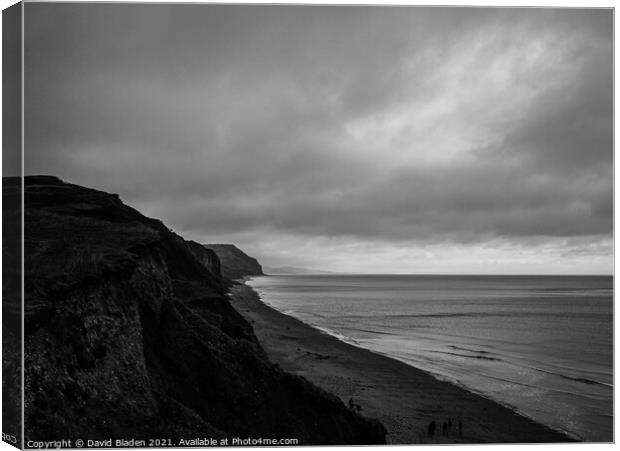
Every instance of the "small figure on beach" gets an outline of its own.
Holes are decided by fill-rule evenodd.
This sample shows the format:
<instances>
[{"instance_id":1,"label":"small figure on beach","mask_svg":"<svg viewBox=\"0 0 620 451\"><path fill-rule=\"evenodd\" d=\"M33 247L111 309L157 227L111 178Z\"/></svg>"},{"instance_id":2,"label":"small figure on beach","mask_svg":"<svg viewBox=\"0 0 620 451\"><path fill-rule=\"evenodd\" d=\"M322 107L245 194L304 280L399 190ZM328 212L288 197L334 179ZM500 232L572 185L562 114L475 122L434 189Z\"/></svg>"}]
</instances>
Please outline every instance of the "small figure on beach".
<instances>
[{"instance_id":1,"label":"small figure on beach","mask_svg":"<svg viewBox=\"0 0 620 451\"><path fill-rule=\"evenodd\" d=\"M433 437L435 432L436 426L436 425L435 421L432 421L428 426L428 435L429 437Z\"/></svg>"},{"instance_id":2,"label":"small figure on beach","mask_svg":"<svg viewBox=\"0 0 620 451\"><path fill-rule=\"evenodd\" d=\"M350 409L358 411L358 412L362 410L362 407L358 404L355 403L351 397L349 400L349 407Z\"/></svg>"},{"instance_id":3,"label":"small figure on beach","mask_svg":"<svg viewBox=\"0 0 620 451\"><path fill-rule=\"evenodd\" d=\"M449 418L448 421L448 435L451 431L452 425L452 418Z\"/></svg>"},{"instance_id":4,"label":"small figure on beach","mask_svg":"<svg viewBox=\"0 0 620 451\"><path fill-rule=\"evenodd\" d=\"M444 421L442 427L442 432L443 436L447 436L448 432L447 431L448 426L446 421Z\"/></svg>"}]
</instances>

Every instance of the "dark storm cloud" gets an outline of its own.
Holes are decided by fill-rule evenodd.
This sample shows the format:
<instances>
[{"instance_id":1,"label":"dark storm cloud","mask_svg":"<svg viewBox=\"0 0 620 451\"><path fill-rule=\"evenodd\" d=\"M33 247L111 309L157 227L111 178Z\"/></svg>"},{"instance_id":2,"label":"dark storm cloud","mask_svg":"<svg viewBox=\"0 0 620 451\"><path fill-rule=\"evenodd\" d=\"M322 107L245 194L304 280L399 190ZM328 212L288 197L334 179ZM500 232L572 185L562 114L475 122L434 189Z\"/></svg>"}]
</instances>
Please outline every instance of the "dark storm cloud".
<instances>
[{"instance_id":1,"label":"dark storm cloud","mask_svg":"<svg viewBox=\"0 0 620 451\"><path fill-rule=\"evenodd\" d=\"M582 238L590 242L610 239L612 222L612 13L608 10L582 10L340 7L334 6L262 6L75 4L28 4L26 8L26 172L56 174L68 180L120 193L123 199L195 237L269 233L303 237L352 237L362 240L469 243L500 239L530 243L535 237Z\"/></svg>"}]
</instances>

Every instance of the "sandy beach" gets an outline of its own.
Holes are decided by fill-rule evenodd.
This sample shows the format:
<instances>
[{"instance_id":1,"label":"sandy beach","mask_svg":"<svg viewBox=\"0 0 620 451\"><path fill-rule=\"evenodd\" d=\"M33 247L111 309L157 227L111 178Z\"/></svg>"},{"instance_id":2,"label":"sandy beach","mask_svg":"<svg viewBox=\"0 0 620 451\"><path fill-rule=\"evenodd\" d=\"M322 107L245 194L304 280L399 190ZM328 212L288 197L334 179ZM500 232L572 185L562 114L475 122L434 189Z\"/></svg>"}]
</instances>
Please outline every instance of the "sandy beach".
<instances>
[{"instance_id":1,"label":"sandy beach","mask_svg":"<svg viewBox=\"0 0 620 451\"><path fill-rule=\"evenodd\" d=\"M388 430L387 443L396 444L425 443L532 443L573 441L569 437L523 416L504 406L448 382L441 381L423 371L393 359L347 344L296 319L281 313L263 303L256 292L246 285L241 284L231 287L231 304L252 323L255 333L271 360L287 371L300 375L341 398L347 406L352 401L362 415L379 419ZM428 425L435 421L436 428L433 436L429 436Z\"/></svg>"}]
</instances>

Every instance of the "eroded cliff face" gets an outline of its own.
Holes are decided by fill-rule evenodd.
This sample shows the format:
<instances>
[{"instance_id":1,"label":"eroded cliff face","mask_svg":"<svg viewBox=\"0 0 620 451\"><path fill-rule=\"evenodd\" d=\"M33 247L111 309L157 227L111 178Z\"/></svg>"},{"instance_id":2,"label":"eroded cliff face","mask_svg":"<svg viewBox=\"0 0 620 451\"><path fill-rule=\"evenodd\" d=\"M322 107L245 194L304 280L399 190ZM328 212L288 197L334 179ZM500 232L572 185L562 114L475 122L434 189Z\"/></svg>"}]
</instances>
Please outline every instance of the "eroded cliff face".
<instances>
[{"instance_id":1,"label":"eroded cliff face","mask_svg":"<svg viewBox=\"0 0 620 451\"><path fill-rule=\"evenodd\" d=\"M22 443L21 430L22 366L22 348L21 344L22 328L21 313L22 309L21 296L21 265L22 261L21 244L22 225L21 220L21 181L19 177L3 179L2 236L2 251L3 255L2 278L2 389L3 396L2 409L2 432L8 436L15 437L14 445L20 447Z\"/></svg>"},{"instance_id":2,"label":"eroded cliff face","mask_svg":"<svg viewBox=\"0 0 620 451\"><path fill-rule=\"evenodd\" d=\"M247 276L256 276L263 275L262 267L256 259L248 255L234 245L230 244L205 244L204 247L216 253L221 263L221 267L222 275L229 279L240 279Z\"/></svg>"},{"instance_id":3,"label":"eroded cliff face","mask_svg":"<svg viewBox=\"0 0 620 451\"><path fill-rule=\"evenodd\" d=\"M267 359L250 326L227 302L219 261L214 253L169 231L160 221L149 219L124 204L114 195L62 182L54 177L27 177L25 183L25 409L25 440L49 440L72 437L99 439L164 437L172 439L202 437L298 438L300 444L368 444L385 442L385 429L378 422L361 417L345 407L340 400L299 377L285 373Z\"/></svg>"}]
</instances>

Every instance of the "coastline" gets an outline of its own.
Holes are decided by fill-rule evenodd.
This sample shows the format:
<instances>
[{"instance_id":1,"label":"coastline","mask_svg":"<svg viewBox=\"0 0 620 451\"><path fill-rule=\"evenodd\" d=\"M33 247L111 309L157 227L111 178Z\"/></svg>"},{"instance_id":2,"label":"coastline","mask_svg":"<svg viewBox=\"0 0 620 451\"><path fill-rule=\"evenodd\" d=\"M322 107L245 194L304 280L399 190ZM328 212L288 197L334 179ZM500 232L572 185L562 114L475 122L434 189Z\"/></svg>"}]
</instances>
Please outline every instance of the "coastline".
<instances>
[{"instance_id":1,"label":"coastline","mask_svg":"<svg viewBox=\"0 0 620 451\"><path fill-rule=\"evenodd\" d=\"M576 441L564 433L555 431L496 402L446 381L441 381L424 371L397 360L344 342L297 319L282 313L265 304L251 287L242 283L233 285L230 290L230 303L252 324L255 334L271 360L287 371L302 376L326 390L336 395L347 405L350 399L361 408L360 414L381 421L388 430L387 440L389 444L433 443L552 443ZM433 420L437 427L433 437L428 435L428 426ZM442 425L452 419L452 427L444 435ZM458 427L459 420L462 424L462 436Z\"/></svg>"}]
</instances>

